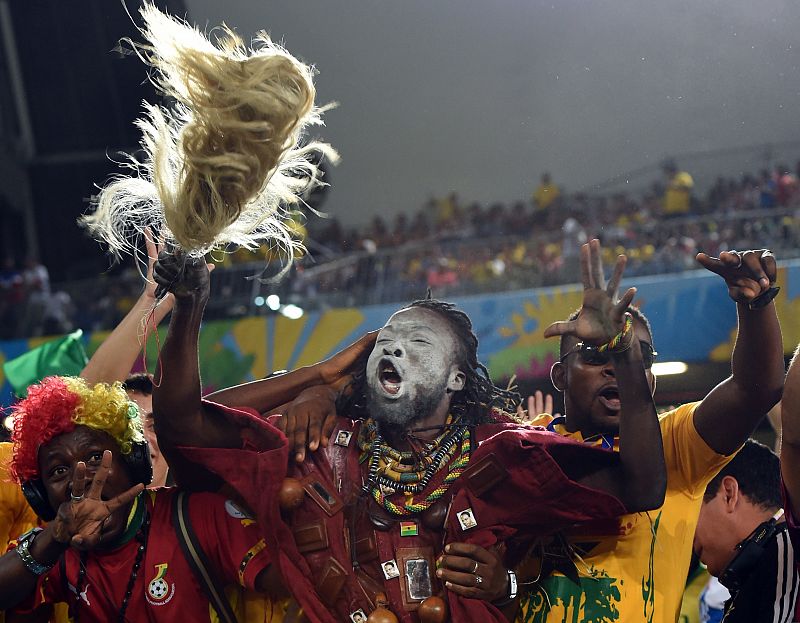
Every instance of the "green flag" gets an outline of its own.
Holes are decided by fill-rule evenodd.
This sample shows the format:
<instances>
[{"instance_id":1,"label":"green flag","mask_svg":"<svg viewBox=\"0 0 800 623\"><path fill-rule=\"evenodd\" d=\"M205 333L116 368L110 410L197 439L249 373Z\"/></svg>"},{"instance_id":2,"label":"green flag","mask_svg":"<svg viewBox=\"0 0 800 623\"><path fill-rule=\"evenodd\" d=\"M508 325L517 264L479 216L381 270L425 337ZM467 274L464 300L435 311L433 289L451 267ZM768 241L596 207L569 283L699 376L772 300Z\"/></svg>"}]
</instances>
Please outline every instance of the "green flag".
<instances>
[{"instance_id":1,"label":"green flag","mask_svg":"<svg viewBox=\"0 0 800 623\"><path fill-rule=\"evenodd\" d=\"M8 361L3 364L3 368L5 375L17 396L24 397L27 393L27 387L38 382L47 376L56 375L75 376L79 374L87 363L88 359L81 341L82 331L78 330L61 338L43 344L14 359Z\"/></svg>"}]
</instances>

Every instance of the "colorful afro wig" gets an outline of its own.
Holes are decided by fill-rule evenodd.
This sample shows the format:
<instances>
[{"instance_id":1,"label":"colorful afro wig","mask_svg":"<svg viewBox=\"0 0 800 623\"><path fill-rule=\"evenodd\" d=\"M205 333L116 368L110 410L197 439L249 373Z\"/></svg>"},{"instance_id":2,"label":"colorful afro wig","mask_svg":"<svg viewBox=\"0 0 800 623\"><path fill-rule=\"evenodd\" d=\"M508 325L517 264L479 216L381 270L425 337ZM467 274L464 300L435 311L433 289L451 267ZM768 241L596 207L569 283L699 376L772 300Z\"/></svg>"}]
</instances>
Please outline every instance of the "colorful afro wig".
<instances>
[{"instance_id":1,"label":"colorful afro wig","mask_svg":"<svg viewBox=\"0 0 800 623\"><path fill-rule=\"evenodd\" d=\"M116 441L123 455L131 453L133 443L144 441L137 405L130 401L121 383L88 385L83 378L54 376L43 379L40 383L30 386L26 397L11 408L14 423L12 432L13 454L11 465L11 473L18 483L39 477L38 450L59 435L73 431L79 424L106 433Z\"/></svg>"}]
</instances>

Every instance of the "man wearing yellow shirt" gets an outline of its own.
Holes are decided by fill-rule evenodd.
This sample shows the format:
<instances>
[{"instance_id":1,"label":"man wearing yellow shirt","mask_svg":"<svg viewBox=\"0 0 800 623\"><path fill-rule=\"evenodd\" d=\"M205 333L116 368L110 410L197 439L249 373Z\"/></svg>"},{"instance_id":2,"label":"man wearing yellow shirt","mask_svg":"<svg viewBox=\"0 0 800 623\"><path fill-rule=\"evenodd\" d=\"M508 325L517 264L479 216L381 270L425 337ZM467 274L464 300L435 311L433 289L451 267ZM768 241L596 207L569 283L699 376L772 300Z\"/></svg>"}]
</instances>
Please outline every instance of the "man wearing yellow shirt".
<instances>
[{"instance_id":1,"label":"man wearing yellow shirt","mask_svg":"<svg viewBox=\"0 0 800 623\"><path fill-rule=\"evenodd\" d=\"M664 212L665 216L680 216L688 214L690 210L691 198L691 194L694 184L692 177L688 172L680 171L674 161L669 160L664 163L662 168L668 180L668 184L665 193L663 202Z\"/></svg>"},{"instance_id":2,"label":"man wearing yellow shirt","mask_svg":"<svg viewBox=\"0 0 800 623\"><path fill-rule=\"evenodd\" d=\"M0 544L2 548L1 553L5 553L8 543L37 525L37 517L26 501L19 486L11 480L8 470L12 452L12 444L8 442L1 442L0 447Z\"/></svg>"},{"instance_id":3,"label":"man wearing yellow shirt","mask_svg":"<svg viewBox=\"0 0 800 623\"><path fill-rule=\"evenodd\" d=\"M656 511L627 515L618 520L565 531L563 536L533 550L522 571L531 584L522 598L518 620L527 623L561 623L565 621L673 623L677 619L690 561L693 537L706 485L740 447L763 416L781 397L784 367L780 329L773 303L756 298L769 291L776 274L775 260L768 251L723 252L718 260L699 253L698 262L724 278L738 311L739 333L732 359L732 374L699 402L684 405L663 415L660 421L667 471L667 492L664 505ZM613 364L605 354L583 346L570 337L561 337L561 359L553 366L552 379L557 390L563 391L566 417L554 419L549 415L533 422L579 440L613 448L618 430L620 403ZM650 369L653 357L651 329L644 315L634 310L636 331L653 391L656 383Z\"/></svg>"},{"instance_id":4,"label":"man wearing yellow shirt","mask_svg":"<svg viewBox=\"0 0 800 623\"><path fill-rule=\"evenodd\" d=\"M545 210L559 198L560 194L560 188L553 182L549 173L543 173L540 184L535 191L532 197L536 210Z\"/></svg>"}]
</instances>

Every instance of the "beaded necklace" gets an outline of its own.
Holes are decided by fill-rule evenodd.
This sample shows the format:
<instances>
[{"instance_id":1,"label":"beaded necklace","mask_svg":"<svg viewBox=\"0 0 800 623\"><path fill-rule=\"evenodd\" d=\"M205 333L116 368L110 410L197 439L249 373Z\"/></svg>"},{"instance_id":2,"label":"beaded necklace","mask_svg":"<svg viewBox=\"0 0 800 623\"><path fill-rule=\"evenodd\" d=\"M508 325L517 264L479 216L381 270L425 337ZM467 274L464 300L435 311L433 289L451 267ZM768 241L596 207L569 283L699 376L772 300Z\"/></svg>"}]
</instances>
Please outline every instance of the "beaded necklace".
<instances>
[{"instance_id":1,"label":"beaded necklace","mask_svg":"<svg viewBox=\"0 0 800 623\"><path fill-rule=\"evenodd\" d=\"M150 514L144 508L144 503L141 502L144 514L141 526L136 532L135 537L139 544L134 562L123 599L119 611L117 621L120 623L125 623L127 620L125 616L133 590L145 553L150 523ZM81 552L78 576L76 583L76 601L73 620L74 623L79 623L79 617L81 605L81 594L85 580L86 572L87 552Z\"/></svg>"},{"instance_id":2,"label":"beaded necklace","mask_svg":"<svg viewBox=\"0 0 800 623\"><path fill-rule=\"evenodd\" d=\"M446 430L434 440L427 442L425 450L419 453L397 451L386 443L378 432L376 423L370 419L364 427L358 441L362 450L361 463L369 458L368 475L362 491L373 498L378 504L394 515L405 516L424 511L444 495L448 488L463 472L469 462L471 450L470 429L464 425L451 425L452 418L448 417ZM448 464L448 472L440 485L431 491L421 500L415 500L415 496L425 492L435 474L444 468ZM388 498L398 492L405 494L405 501L399 506Z\"/></svg>"}]
</instances>

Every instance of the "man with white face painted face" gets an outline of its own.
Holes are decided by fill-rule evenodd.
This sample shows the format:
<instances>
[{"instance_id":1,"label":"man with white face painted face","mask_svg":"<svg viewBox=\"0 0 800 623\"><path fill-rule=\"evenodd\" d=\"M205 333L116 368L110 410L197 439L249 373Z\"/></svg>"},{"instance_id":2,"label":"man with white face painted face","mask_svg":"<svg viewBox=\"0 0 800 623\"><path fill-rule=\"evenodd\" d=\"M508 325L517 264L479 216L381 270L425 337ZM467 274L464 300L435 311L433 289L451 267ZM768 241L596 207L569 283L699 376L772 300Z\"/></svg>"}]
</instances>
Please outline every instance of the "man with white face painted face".
<instances>
[{"instance_id":1,"label":"man with white face painted face","mask_svg":"<svg viewBox=\"0 0 800 623\"><path fill-rule=\"evenodd\" d=\"M449 394L464 389L465 375L459 368L455 358L461 347L445 319L430 310L412 307L397 312L381 330L367 362L367 398L371 416L390 433L399 434L410 428L421 428L442 420L449 407Z\"/></svg>"},{"instance_id":2,"label":"man with white face painted face","mask_svg":"<svg viewBox=\"0 0 800 623\"><path fill-rule=\"evenodd\" d=\"M394 314L380 332L366 364L354 365L352 382L338 399L335 416L320 449L289 462L287 438L258 414L201 401L196 349L198 329L209 291L206 265L163 256L156 267L155 279L176 294L175 310L161 356L162 383L154 390L154 414L161 447L177 449L186 459L203 465L232 485L257 514L268 545L280 551L276 558L285 582L312 623L349 620L363 610L373 621L501 621L514 620L517 586L513 569L533 538L570 524L653 508L663 502L665 474L657 420L638 345L624 315L634 290L617 301L616 287L622 274L623 259L609 288L587 287L586 324L575 328L576 335L590 343L614 343L613 355L630 374L620 376L620 400L626 403L620 452L616 455L518 424L511 416L519 396L494 386L477 358L477 340L468 317L452 305L432 300L418 301ZM293 402L293 411L333 411L335 395L328 387L309 387ZM266 398L242 389L248 408L266 403ZM284 386L309 374L302 368L283 376Z\"/></svg>"}]
</instances>

